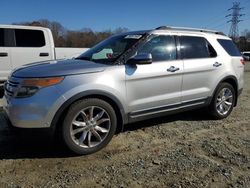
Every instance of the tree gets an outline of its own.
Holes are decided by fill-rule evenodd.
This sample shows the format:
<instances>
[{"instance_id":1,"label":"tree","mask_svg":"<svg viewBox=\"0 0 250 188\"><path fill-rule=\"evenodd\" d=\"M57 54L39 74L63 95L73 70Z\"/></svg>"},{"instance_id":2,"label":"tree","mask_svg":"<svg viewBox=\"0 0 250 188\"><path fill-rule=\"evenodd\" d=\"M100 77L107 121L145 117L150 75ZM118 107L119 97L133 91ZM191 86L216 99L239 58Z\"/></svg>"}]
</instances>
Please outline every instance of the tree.
<instances>
[{"instance_id":1,"label":"tree","mask_svg":"<svg viewBox=\"0 0 250 188\"><path fill-rule=\"evenodd\" d=\"M118 34L126 32L130 31L129 30L128 28L120 27L119 27L113 31L114 34Z\"/></svg>"},{"instance_id":2,"label":"tree","mask_svg":"<svg viewBox=\"0 0 250 188\"><path fill-rule=\"evenodd\" d=\"M31 22L27 22L15 23L13 24L20 25L37 26L49 28L52 32L52 33L56 47L91 47L98 43L99 42L109 37L114 34L119 34L125 32L129 31L128 30L127 28L119 27L113 31L109 30L98 32L94 32L92 29L88 28L84 28L80 30L75 31L66 29L65 27L58 22L54 21L50 21L46 19L39 19L41 20L36 20Z\"/></svg>"},{"instance_id":3,"label":"tree","mask_svg":"<svg viewBox=\"0 0 250 188\"><path fill-rule=\"evenodd\" d=\"M246 31L245 29L242 33L242 35L239 39L236 44L237 44L238 48L242 51L250 51L250 31L246 29Z\"/></svg>"}]
</instances>

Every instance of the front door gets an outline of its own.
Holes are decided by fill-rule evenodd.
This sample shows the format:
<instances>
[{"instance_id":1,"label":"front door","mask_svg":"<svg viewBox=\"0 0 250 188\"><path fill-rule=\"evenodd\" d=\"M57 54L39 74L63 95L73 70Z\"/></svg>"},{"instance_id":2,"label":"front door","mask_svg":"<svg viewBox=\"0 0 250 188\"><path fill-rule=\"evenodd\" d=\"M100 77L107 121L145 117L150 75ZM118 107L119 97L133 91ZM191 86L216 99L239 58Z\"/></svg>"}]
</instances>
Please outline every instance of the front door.
<instances>
[{"instance_id":1,"label":"front door","mask_svg":"<svg viewBox=\"0 0 250 188\"><path fill-rule=\"evenodd\" d=\"M143 45L138 49L137 54L144 53L151 53L153 60L152 64L146 65L135 65L137 66L126 65L126 78L127 98L127 102L128 108L131 114L135 114L139 116L149 115L149 113L157 113L172 105L179 104L181 99L181 90L182 80L183 64L182 60L177 60L177 53L175 40L175 36L165 35L154 35Z\"/></svg>"}]
</instances>

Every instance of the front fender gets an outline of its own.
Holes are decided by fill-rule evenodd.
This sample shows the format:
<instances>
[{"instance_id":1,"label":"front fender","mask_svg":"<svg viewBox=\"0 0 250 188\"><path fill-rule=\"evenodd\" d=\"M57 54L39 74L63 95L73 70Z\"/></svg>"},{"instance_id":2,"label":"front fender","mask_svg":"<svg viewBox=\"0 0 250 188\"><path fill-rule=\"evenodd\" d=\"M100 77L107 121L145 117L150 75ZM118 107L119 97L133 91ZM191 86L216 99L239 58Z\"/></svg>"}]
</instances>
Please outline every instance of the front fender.
<instances>
[{"instance_id":1,"label":"front fender","mask_svg":"<svg viewBox=\"0 0 250 188\"><path fill-rule=\"evenodd\" d=\"M120 112L122 119L123 124L127 124L126 110L127 110L125 101L126 93L125 84L124 82L114 81L106 75L101 78L93 74L87 76L82 75L67 77L65 79L62 83L56 86L58 90L59 90L64 101L63 103L59 105L58 109L55 114L52 123L52 127L54 127L60 119L71 104L80 99L93 96L96 97L102 97L110 100L115 103Z\"/></svg>"}]
</instances>

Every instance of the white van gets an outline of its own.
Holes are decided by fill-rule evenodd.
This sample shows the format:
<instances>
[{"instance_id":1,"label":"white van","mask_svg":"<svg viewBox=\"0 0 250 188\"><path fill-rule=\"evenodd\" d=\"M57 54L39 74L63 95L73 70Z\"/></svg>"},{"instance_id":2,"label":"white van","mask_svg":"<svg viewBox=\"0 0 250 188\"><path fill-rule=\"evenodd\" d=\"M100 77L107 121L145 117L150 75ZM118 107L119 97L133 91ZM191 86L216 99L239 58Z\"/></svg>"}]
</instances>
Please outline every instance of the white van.
<instances>
[{"instance_id":1,"label":"white van","mask_svg":"<svg viewBox=\"0 0 250 188\"><path fill-rule=\"evenodd\" d=\"M51 32L49 28L27 26L7 25L0 25L0 86L6 81L9 74L12 70L25 64L36 62L58 59L66 59L76 57L88 49L86 48L55 48L54 43L53 37Z\"/></svg>"}]
</instances>

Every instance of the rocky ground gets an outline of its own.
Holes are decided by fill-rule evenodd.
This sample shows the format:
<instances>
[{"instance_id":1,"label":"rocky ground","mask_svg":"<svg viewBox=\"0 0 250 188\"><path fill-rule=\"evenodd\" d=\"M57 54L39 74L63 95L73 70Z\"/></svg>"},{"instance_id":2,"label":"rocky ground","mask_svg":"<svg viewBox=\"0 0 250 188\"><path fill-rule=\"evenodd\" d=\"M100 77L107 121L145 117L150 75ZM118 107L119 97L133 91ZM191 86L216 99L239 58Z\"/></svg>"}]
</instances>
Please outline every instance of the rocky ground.
<instances>
[{"instance_id":1,"label":"rocky ground","mask_svg":"<svg viewBox=\"0 0 250 188\"><path fill-rule=\"evenodd\" d=\"M53 141L44 131L33 131L15 132L8 129L0 111L0 187L114 187L233 187L250 187L250 73L248 70L245 75L245 88L238 105L227 119L218 121L211 120L203 113L198 111L183 113L127 126L125 132L116 135L108 146L98 153L87 156L72 156L57 145Z\"/></svg>"}]
</instances>

